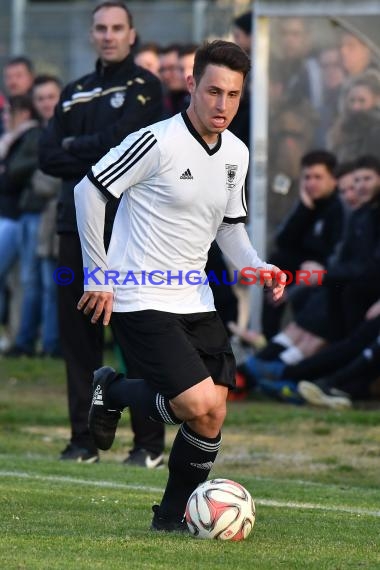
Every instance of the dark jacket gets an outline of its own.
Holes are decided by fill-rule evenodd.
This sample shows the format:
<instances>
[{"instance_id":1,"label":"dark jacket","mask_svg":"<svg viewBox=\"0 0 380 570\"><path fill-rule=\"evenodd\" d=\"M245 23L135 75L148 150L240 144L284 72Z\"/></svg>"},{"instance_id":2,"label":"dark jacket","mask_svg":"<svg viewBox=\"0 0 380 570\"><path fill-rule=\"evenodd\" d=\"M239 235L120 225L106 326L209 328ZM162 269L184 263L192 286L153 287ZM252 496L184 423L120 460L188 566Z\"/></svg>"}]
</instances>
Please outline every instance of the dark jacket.
<instances>
[{"instance_id":1,"label":"dark jacket","mask_svg":"<svg viewBox=\"0 0 380 570\"><path fill-rule=\"evenodd\" d=\"M53 118L41 138L40 151L40 167L46 173L63 179L62 190L59 198L57 228L59 233L77 232L73 190L78 181L82 179L96 162L113 147L118 145L129 134L162 118L162 93L160 81L152 74L135 64L130 54L123 62L105 67L98 61L94 72L71 83L63 90ZM106 220L107 230L111 229L118 202L108 202ZM74 137L67 150L63 148L62 141L70 137Z\"/></svg>"},{"instance_id":2,"label":"dark jacket","mask_svg":"<svg viewBox=\"0 0 380 570\"><path fill-rule=\"evenodd\" d=\"M343 207L336 191L328 197L315 201L315 209L309 209L300 202L297 205L278 232L276 241L278 249L293 253L299 264L303 261L312 260L320 263L326 265L329 256L333 254L335 248L342 237L343 227Z\"/></svg>"},{"instance_id":3,"label":"dark jacket","mask_svg":"<svg viewBox=\"0 0 380 570\"><path fill-rule=\"evenodd\" d=\"M364 280L369 282L379 280L380 276L380 197L377 197L369 203L365 204L351 214L344 240L341 247L338 258L328 266L328 271L324 278L324 284L334 284L348 282L359 279Z\"/></svg>"},{"instance_id":4,"label":"dark jacket","mask_svg":"<svg viewBox=\"0 0 380 570\"><path fill-rule=\"evenodd\" d=\"M38 142L40 134L40 128L31 122L31 128L22 132L10 146L2 164L2 172L0 175L0 216L12 219L18 219L21 213L20 206L20 200L22 195L29 183L32 175L38 166Z\"/></svg>"}]
</instances>

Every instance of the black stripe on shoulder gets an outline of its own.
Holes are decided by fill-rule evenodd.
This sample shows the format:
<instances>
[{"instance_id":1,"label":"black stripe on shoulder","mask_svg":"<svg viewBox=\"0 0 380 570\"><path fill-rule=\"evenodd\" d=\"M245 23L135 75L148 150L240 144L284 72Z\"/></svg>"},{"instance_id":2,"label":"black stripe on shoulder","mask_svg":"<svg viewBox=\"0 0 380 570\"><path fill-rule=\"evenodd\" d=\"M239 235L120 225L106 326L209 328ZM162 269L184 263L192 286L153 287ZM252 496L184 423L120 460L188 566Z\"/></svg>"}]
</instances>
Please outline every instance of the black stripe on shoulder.
<instances>
[{"instance_id":1,"label":"black stripe on shoulder","mask_svg":"<svg viewBox=\"0 0 380 570\"><path fill-rule=\"evenodd\" d=\"M223 223L231 224L246 223L247 217L245 216L241 216L243 217L234 218L224 217L223 219Z\"/></svg>"},{"instance_id":2,"label":"black stripe on shoulder","mask_svg":"<svg viewBox=\"0 0 380 570\"><path fill-rule=\"evenodd\" d=\"M95 177L91 169L87 174L88 179L91 181L104 196L108 201L110 200L114 200L115 198Z\"/></svg>"},{"instance_id":3,"label":"black stripe on shoulder","mask_svg":"<svg viewBox=\"0 0 380 570\"><path fill-rule=\"evenodd\" d=\"M105 169L98 174L99 178L109 173L114 169L121 163L122 163L129 153L131 153L136 146L137 146L147 138L153 137L153 135L150 131L146 131L130 146L126 149L124 153L119 156L119 158L112 163L108 165Z\"/></svg>"}]
</instances>

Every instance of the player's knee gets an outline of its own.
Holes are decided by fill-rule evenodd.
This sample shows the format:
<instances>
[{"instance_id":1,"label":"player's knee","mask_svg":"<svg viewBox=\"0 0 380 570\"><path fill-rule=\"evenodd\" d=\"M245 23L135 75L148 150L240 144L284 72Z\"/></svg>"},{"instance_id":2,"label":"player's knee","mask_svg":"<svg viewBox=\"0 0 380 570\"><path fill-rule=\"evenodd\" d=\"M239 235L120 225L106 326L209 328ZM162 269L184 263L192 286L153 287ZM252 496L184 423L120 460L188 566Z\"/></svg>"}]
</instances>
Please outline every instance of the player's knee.
<instances>
[{"instance_id":1,"label":"player's knee","mask_svg":"<svg viewBox=\"0 0 380 570\"><path fill-rule=\"evenodd\" d=\"M217 401L215 393L205 392L201 392L187 402L187 406L190 417L194 418L198 418L209 415L215 409Z\"/></svg>"}]
</instances>

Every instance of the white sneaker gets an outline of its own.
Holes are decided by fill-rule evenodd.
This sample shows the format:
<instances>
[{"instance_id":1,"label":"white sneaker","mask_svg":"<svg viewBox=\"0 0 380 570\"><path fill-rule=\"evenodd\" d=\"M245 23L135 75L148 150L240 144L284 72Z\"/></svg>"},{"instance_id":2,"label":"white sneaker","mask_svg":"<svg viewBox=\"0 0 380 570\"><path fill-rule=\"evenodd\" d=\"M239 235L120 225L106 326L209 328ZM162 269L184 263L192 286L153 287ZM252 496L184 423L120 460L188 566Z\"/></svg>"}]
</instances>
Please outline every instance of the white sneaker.
<instances>
[{"instance_id":1,"label":"white sneaker","mask_svg":"<svg viewBox=\"0 0 380 570\"><path fill-rule=\"evenodd\" d=\"M348 409L352 408L352 402L348 394L345 393L333 388L328 389L328 388L323 389L315 383L307 381L302 381L298 383L298 391L307 402L318 407L326 407L331 409L340 410Z\"/></svg>"}]
</instances>

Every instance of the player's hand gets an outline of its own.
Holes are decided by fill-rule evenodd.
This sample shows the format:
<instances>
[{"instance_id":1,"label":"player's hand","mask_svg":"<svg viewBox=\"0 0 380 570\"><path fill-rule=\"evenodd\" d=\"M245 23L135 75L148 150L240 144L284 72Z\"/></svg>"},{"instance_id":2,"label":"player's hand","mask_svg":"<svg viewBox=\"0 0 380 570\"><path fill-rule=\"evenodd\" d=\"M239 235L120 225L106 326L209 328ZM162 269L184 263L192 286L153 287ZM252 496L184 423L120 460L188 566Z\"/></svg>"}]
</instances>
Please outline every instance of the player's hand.
<instances>
[{"instance_id":1,"label":"player's hand","mask_svg":"<svg viewBox=\"0 0 380 570\"><path fill-rule=\"evenodd\" d=\"M272 300L275 302L279 301L283 295L286 284L287 276L278 267L273 265L271 270L266 278L266 272L264 272L264 285L272 290Z\"/></svg>"},{"instance_id":2,"label":"player's hand","mask_svg":"<svg viewBox=\"0 0 380 570\"><path fill-rule=\"evenodd\" d=\"M83 310L84 315L88 315L93 312L91 319L91 323L93 324L97 323L102 314L104 313L103 320L103 325L107 326L109 324L112 313L113 305L113 292L91 291L85 291L78 303L77 308L79 310Z\"/></svg>"}]
</instances>

